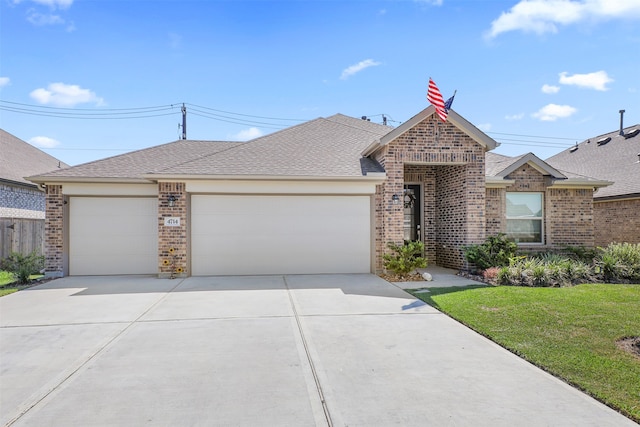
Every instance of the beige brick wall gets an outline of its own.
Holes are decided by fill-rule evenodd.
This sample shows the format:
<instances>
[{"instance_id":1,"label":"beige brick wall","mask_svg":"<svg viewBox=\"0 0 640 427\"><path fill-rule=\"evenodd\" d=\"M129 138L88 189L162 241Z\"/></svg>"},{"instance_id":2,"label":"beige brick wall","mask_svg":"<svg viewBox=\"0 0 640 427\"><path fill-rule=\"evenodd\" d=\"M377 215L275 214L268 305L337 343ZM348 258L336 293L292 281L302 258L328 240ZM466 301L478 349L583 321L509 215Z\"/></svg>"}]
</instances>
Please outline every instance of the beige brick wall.
<instances>
[{"instance_id":1,"label":"beige brick wall","mask_svg":"<svg viewBox=\"0 0 640 427\"><path fill-rule=\"evenodd\" d=\"M486 188L486 236L494 235L505 232L506 228L506 191L502 188Z\"/></svg>"},{"instance_id":2,"label":"beige brick wall","mask_svg":"<svg viewBox=\"0 0 640 427\"><path fill-rule=\"evenodd\" d=\"M376 235L376 271L382 271L382 262L380 254L384 253L388 242L399 244L403 242L403 204L393 205L392 196L396 194L402 197L405 182L423 183L424 203L423 234L430 263L461 269L464 264L461 249L462 245L481 242L485 234L485 220L484 149L458 128L448 122L442 123L436 115L432 115L388 144L375 154L375 158L384 166L388 178L376 194L376 229L382 232Z\"/></svg>"},{"instance_id":3,"label":"beige brick wall","mask_svg":"<svg viewBox=\"0 0 640 427\"><path fill-rule=\"evenodd\" d=\"M522 247L530 247L536 250L569 246L582 246L593 247L594 240L593 191L589 189L576 189L550 188L551 180L526 163L505 178L515 180L515 183L505 189L499 188L491 188L486 190L486 225L487 235L494 235L501 232L506 232L506 192L542 192L544 196L544 245L522 245Z\"/></svg>"},{"instance_id":4,"label":"beige brick wall","mask_svg":"<svg viewBox=\"0 0 640 427\"><path fill-rule=\"evenodd\" d=\"M158 248L159 252L158 261L158 273L159 277L186 277L188 274L188 246L187 242L188 224L188 202L186 190L186 184L182 182L160 182L158 185L159 194L158 199L158 235L159 241ZM165 217L169 217L180 218L180 226L165 226L164 221ZM173 195L176 199L173 207L169 206L169 195Z\"/></svg>"},{"instance_id":5,"label":"beige brick wall","mask_svg":"<svg viewBox=\"0 0 640 427\"><path fill-rule=\"evenodd\" d=\"M593 191L589 189L548 189L546 193L546 205L545 225L547 246L555 247L572 246L581 246L592 247L594 242L593 199Z\"/></svg>"},{"instance_id":6,"label":"beige brick wall","mask_svg":"<svg viewBox=\"0 0 640 427\"><path fill-rule=\"evenodd\" d=\"M640 199L630 199L625 200L594 202L594 238L596 246L606 246L610 243L615 242L625 242L637 244L640 243Z\"/></svg>"},{"instance_id":7,"label":"beige brick wall","mask_svg":"<svg viewBox=\"0 0 640 427\"><path fill-rule=\"evenodd\" d=\"M49 277L62 277L64 269L64 249L65 245L64 236L64 198L61 185L48 185L46 188L46 194L45 237L45 275Z\"/></svg>"}]
</instances>

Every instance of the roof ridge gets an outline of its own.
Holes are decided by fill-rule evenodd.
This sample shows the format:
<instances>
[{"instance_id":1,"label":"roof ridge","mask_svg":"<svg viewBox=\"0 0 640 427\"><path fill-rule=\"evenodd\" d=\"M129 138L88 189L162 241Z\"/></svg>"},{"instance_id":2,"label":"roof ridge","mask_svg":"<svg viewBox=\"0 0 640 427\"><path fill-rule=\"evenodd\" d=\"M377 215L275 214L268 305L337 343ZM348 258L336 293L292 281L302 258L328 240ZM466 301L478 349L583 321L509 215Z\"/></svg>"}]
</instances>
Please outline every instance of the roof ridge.
<instances>
[{"instance_id":1,"label":"roof ridge","mask_svg":"<svg viewBox=\"0 0 640 427\"><path fill-rule=\"evenodd\" d=\"M338 115L351 119L356 120L362 120L357 118L345 115L340 113L337 113L333 115L323 119L331 122L337 124L345 126L350 128L359 130L372 134L377 134L377 132L360 127L354 126L334 120L330 120L332 119L330 118ZM376 123L371 123L377 126L384 127L388 127L389 129L387 133L392 131L395 128ZM366 122L369 123L371 122Z\"/></svg>"}]
</instances>

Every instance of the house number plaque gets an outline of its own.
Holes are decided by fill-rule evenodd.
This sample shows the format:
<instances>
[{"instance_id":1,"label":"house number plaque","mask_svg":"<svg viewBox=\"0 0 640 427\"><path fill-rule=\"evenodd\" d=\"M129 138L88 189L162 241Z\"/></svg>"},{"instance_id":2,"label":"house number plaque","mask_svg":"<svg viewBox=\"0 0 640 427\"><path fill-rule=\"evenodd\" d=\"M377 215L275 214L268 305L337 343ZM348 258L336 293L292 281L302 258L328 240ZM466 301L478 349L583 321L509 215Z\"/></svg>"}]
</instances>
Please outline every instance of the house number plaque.
<instances>
[{"instance_id":1,"label":"house number plaque","mask_svg":"<svg viewBox=\"0 0 640 427\"><path fill-rule=\"evenodd\" d=\"M180 217L165 217L164 220L164 225L170 227L180 226Z\"/></svg>"}]
</instances>

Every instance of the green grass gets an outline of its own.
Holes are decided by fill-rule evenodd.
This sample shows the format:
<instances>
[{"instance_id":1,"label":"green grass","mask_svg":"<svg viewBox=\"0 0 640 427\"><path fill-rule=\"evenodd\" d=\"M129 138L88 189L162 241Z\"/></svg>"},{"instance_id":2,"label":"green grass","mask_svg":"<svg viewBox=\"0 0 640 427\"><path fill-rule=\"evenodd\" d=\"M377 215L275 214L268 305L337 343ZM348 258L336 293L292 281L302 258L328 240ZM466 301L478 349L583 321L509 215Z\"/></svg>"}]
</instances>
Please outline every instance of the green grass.
<instances>
[{"instance_id":1,"label":"green grass","mask_svg":"<svg viewBox=\"0 0 640 427\"><path fill-rule=\"evenodd\" d=\"M16 292L28 286L29 285L18 285L15 278L13 274L9 272L0 270L0 297ZM31 280L35 280L43 277L43 275L39 274L37 275L31 275L30 278Z\"/></svg>"},{"instance_id":2,"label":"green grass","mask_svg":"<svg viewBox=\"0 0 640 427\"><path fill-rule=\"evenodd\" d=\"M13 274L9 272L0 270L0 287L3 286L13 283L15 280Z\"/></svg>"},{"instance_id":3,"label":"green grass","mask_svg":"<svg viewBox=\"0 0 640 427\"><path fill-rule=\"evenodd\" d=\"M429 293L415 294L421 299L529 361L593 396L634 420L640 423L640 359L616 347L616 340L625 337L640 336L640 285L586 284L567 288L492 287L444 288L431 288Z\"/></svg>"}]
</instances>

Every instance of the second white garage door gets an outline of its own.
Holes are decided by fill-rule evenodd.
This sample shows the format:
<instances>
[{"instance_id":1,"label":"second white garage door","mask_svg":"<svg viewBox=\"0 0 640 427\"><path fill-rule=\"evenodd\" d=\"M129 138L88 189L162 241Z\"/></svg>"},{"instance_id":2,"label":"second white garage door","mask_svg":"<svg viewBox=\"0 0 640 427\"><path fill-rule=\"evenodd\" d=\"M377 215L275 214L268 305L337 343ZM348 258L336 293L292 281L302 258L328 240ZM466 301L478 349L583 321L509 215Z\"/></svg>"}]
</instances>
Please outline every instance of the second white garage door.
<instances>
[{"instance_id":1,"label":"second white garage door","mask_svg":"<svg viewBox=\"0 0 640 427\"><path fill-rule=\"evenodd\" d=\"M370 273L371 258L370 196L331 196L193 195L191 201L191 254L193 275L306 274L331 273Z\"/></svg>"}]
</instances>

